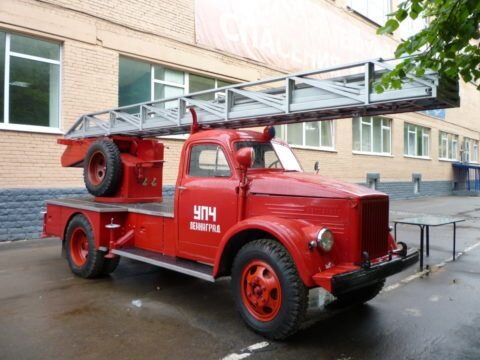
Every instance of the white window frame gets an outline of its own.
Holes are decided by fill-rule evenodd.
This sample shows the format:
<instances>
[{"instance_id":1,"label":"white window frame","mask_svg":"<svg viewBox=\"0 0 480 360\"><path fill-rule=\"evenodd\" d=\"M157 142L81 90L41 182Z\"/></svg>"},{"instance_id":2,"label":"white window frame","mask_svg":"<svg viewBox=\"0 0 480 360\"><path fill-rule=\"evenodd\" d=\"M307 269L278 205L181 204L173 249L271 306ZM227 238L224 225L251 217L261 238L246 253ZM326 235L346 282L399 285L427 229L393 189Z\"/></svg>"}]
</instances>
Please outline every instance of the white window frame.
<instances>
[{"instance_id":1,"label":"white window frame","mask_svg":"<svg viewBox=\"0 0 480 360\"><path fill-rule=\"evenodd\" d=\"M464 146L463 161L467 163L478 163L479 161L479 144L478 140L473 139L466 137L464 139Z\"/></svg>"},{"instance_id":2,"label":"white window frame","mask_svg":"<svg viewBox=\"0 0 480 360\"><path fill-rule=\"evenodd\" d=\"M445 158L446 160L448 157L448 134L444 132L440 131L440 141L439 154L439 158L441 159ZM445 154L446 154L446 156L442 156Z\"/></svg>"},{"instance_id":3,"label":"white window frame","mask_svg":"<svg viewBox=\"0 0 480 360\"><path fill-rule=\"evenodd\" d=\"M367 0L363 0L366 4L367 9L366 13L362 12L358 7L356 8L354 4L354 0L349 0L347 4L350 9L370 20L372 22L380 26L381 26L385 23L387 19L387 15L391 13L392 11L392 0L384 0L388 3L386 11L384 15L384 19L379 24L378 19L373 19L369 13L369 1Z\"/></svg>"},{"instance_id":4,"label":"white window frame","mask_svg":"<svg viewBox=\"0 0 480 360\"><path fill-rule=\"evenodd\" d=\"M336 127L335 124L336 122L333 120L323 120L326 121L330 121L332 125L332 146L325 146L321 145L317 146L305 145L306 141L306 137L305 128L306 124L304 121L302 124L302 144L289 144L290 148L308 149L326 151L335 152ZM282 133L280 137L287 142L288 136L288 125L282 125ZM321 143L322 132L321 131L321 126L319 126L319 142Z\"/></svg>"},{"instance_id":5,"label":"white window frame","mask_svg":"<svg viewBox=\"0 0 480 360\"><path fill-rule=\"evenodd\" d=\"M405 123L404 128L404 131L407 131L407 147L404 143L404 157L423 159L430 159L430 129L422 126L408 123ZM424 151L423 155L418 155L418 148L417 137L419 131L422 131L422 147ZM410 138L409 134L415 134L414 149L414 155L408 153L410 146ZM426 148L426 155L425 153ZM406 124L406 130L405 128Z\"/></svg>"},{"instance_id":6,"label":"white window frame","mask_svg":"<svg viewBox=\"0 0 480 360\"><path fill-rule=\"evenodd\" d=\"M190 73L185 71L175 69L167 67L163 67L166 69L182 72L184 75L184 84L175 83L162 80L155 79L155 66L164 66L159 64L150 64L151 78L151 101L155 101L155 85L156 83L168 86L184 89L184 94L189 94L190 90L189 81ZM199 76L208 77L214 80L214 88L211 90L219 88L218 83L219 79L217 78L207 76L203 75L197 75ZM215 95L215 100L221 94L217 93Z\"/></svg>"},{"instance_id":7,"label":"white window frame","mask_svg":"<svg viewBox=\"0 0 480 360\"><path fill-rule=\"evenodd\" d=\"M352 154L374 155L383 156L392 156L392 119L378 116L371 116L369 117L359 117L358 120L359 122L360 150L352 150ZM373 151L373 119L376 117L381 119L381 136L380 140L382 152L377 152ZM364 150L362 149L363 141L363 125L368 125L370 128L370 145L371 151ZM384 130L388 130L389 134L389 143L390 147L389 152L383 152L383 144L384 136L383 134ZM356 119L352 119L352 138L354 142L353 135L353 122ZM383 123L387 122L388 126Z\"/></svg>"},{"instance_id":8,"label":"white window frame","mask_svg":"<svg viewBox=\"0 0 480 360\"><path fill-rule=\"evenodd\" d=\"M464 144L464 161L467 163L471 162L470 161L470 143L467 139Z\"/></svg>"},{"instance_id":9,"label":"white window frame","mask_svg":"<svg viewBox=\"0 0 480 360\"><path fill-rule=\"evenodd\" d=\"M456 161L458 158L458 135L442 131L439 131L439 160L452 161ZM445 149L446 157L442 156L442 149L445 145ZM452 146L454 149L454 153L451 152Z\"/></svg>"},{"instance_id":10,"label":"white window frame","mask_svg":"<svg viewBox=\"0 0 480 360\"><path fill-rule=\"evenodd\" d=\"M155 77L155 66L162 66L163 68L163 65L159 65L150 63L151 81L151 101L155 101L155 84L159 84L172 87L184 89L184 94L188 93L189 76L188 72L184 72L180 70L172 69L167 67L164 69L167 69L175 71L182 72L184 76L184 83L183 85L178 83L171 82L157 79Z\"/></svg>"},{"instance_id":11,"label":"white window frame","mask_svg":"<svg viewBox=\"0 0 480 360\"><path fill-rule=\"evenodd\" d=\"M63 48L60 43L58 44L59 48L59 60L54 60L46 58L19 53L10 50L11 46L11 34L5 31L5 52L4 75L4 107L0 111L3 111L3 122L0 122L0 130L7 130L27 132L32 132L56 134L63 134L62 127L62 96L62 68ZM16 57L45 63L54 64L59 66L59 76L58 111L59 117L58 119L58 127L42 126L35 125L13 124L9 122L10 113L9 115L10 105L9 101L10 95L10 57ZM19 34L22 36L30 36L28 35ZM42 41L42 38L37 40ZM34 36L33 39L37 39Z\"/></svg>"}]
</instances>

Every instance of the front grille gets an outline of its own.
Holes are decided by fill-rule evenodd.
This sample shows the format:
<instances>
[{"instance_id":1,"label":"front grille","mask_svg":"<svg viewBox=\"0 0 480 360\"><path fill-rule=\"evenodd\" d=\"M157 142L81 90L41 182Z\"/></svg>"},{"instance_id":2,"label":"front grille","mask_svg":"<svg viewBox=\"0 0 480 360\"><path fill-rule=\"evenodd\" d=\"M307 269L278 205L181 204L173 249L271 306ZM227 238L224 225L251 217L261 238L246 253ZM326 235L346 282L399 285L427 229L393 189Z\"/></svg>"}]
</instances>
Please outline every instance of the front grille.
<instances>
[{"instance_id":1,"label":"front grille","mask_svg":"<svg viewBox=\"0 0 480 360\"><path fill-rule=\"evenodd\" d=\"M381 198L367 199L361 199L361 220L360 224L361 228L360 234L361 232L362 251L368 252L370 259L372 259L388 254L388 232L389 222L388 224L389 210L388 197Z\"/></svg>"}]
</instances>

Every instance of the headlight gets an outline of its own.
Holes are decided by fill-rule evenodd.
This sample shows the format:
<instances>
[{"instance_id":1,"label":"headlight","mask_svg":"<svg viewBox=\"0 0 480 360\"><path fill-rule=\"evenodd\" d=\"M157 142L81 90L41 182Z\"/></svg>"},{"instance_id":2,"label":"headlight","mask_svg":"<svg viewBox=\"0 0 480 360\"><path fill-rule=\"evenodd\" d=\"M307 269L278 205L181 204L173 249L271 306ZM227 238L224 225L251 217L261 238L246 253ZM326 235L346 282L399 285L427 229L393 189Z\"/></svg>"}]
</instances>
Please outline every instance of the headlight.
<instances>
[{"instance_id":1,"label":"headlight","mask_svg":"<svg viewBox=\"0 0 480 360\"><path fill-rule=\"evenodd\" d=\"M325 251L328 252L332 249L334 242L334 238L332 233L328 228L324 228L319 231L317 238L317 243L320 248Z\"/></svg>"}]
</instances>

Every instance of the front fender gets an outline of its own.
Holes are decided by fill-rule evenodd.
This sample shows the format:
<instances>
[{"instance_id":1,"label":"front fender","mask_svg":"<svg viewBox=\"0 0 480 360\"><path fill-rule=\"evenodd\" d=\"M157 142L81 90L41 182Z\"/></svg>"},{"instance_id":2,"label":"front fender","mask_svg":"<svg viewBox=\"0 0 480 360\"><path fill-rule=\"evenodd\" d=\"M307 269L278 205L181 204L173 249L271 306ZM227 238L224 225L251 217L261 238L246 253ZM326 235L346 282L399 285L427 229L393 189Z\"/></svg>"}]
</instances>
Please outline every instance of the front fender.
<instances>
[{"instance_id":1,"label":"front fender","mask_svg":"<svg viewBox=\"0 0 480 360\"><path fill-rule=\"evenodd\" d=\"M296 266L300 276L305 285L309 287L316 286L311 277L318 271L321 260L318 255L318 252L312 252L308 247L308 243L311 239L308 234L312 232L312 228L319 228L304 220L285 219L272 216L259 216L246 219L238 223L227 232L223 237L220 243L216 256L214 270L214 277L217 277L224 252L230 240L236 235L247 230L259 230L269 234L280 242L287 250L290 254Z\"/></svg>"}]
</instances>

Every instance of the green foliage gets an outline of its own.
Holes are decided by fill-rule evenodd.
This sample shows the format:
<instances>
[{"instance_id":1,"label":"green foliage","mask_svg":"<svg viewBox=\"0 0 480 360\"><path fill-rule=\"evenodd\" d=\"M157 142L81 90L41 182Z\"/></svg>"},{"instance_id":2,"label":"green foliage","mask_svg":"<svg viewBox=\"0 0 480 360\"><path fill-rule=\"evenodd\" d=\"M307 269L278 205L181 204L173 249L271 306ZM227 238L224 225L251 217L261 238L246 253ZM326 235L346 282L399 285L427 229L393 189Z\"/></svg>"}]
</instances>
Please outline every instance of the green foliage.
<instances>
[{"instance_id":1,"label":"green foliage","mask_svg":"<svg viewBox=\"0 0 480 360\"><path fill-rule=\"evenodd\" d=\"M467 82L480 83L480 50L479 44L480 34L480 0L407 0L399 4L397 10L390 15L385 25L378 30L377 34L387 34L392 33L399 28L401 22L405 21L409 17L414 20L419 17L428 19L428 24L424 29L400 43L395 52L396 58L404 58L392 71L386 74L374 85L377 92L382 92L390 88L396 89L401 87L403 81L411 74L421 76L428 70L438 71L441 75L455 79L460 78ZM415 54L414 58L407 57ZM480 90L480 84L476 88Z\"/></svg>"}]
</instances>

